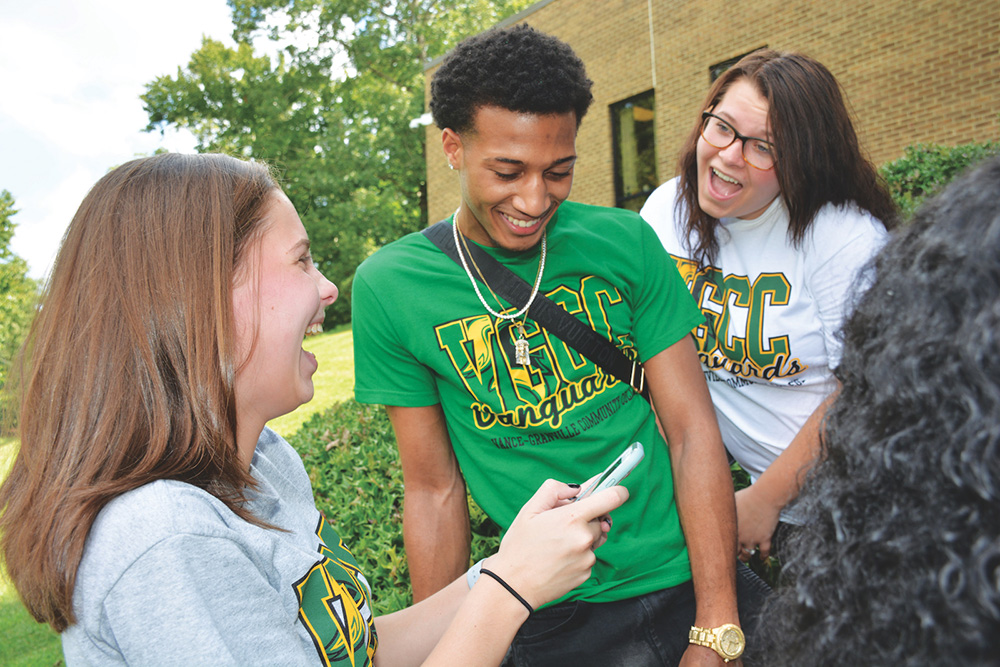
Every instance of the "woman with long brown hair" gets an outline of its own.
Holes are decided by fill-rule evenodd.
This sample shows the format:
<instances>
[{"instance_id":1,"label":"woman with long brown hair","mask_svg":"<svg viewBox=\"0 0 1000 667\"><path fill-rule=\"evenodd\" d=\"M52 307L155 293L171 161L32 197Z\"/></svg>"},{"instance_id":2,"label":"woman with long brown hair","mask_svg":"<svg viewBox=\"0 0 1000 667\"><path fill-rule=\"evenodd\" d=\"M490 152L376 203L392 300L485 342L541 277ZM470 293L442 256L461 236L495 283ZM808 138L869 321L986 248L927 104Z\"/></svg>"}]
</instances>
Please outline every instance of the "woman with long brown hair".
<instances>
[{"instance_id":1,"label":"woman with long brown hair","mask_svg":"<svg viewBox=\"0 0 1000 667\"><path fill-rule=\"evenodd\" d=\"M640 213L654 226L707 318L694 332L726 448L749 474L754 484L736 494L740 558L746 560L755 552L768 557L779 520L795 523L794 512L785 509L796 497L803 473L816 457L820 424L828 401L838 387L832 372L840 357L839 331L858 271L882 245L898 214L875 168L863 154L836 79L821 63L804 55L763 49L744 57L715 82L700 110L679 159L679 175L652 193Z\"/></svg>"},{"instance_id":2,"label":"woman with long brown hair","mask_svg":"<svg viewBox=\"0 0 1000 667\"><path fill-rule=\"evenodd\" d=\"M264 424L311 399L317 360L301 346L306 332L322 322L324 309L337 298L337 289L313 265L306 232L294 208L265 166L219 155L165 155L131 161L109 172L88 194L70 225L20 362L20 451L0 492L0 546L8 574L34 617L61 632L68 664L258 663L417 664L426 658L454 664L498 663L516 630L532 608L556 598L586 579L610 522L598 520L628 497L621 486L573 504L574 486L548 481L524 507L496 554L485 561L475 587L464 577L420 605L374 620L369 587L350 552L315 507L307 474L295 451Z\"/></svg>"}]
</instances>

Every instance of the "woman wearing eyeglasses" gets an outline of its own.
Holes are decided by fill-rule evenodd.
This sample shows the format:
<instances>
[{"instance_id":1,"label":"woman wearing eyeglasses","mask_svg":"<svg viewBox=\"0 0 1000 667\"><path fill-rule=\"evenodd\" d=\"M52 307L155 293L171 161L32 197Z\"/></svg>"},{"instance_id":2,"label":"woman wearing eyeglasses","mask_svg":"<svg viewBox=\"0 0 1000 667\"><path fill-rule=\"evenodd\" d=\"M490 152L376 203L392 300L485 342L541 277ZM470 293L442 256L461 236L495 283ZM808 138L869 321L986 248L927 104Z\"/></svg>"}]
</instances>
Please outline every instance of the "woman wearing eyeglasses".
<instances>
[{"instance_id":1,"label":"woman wearing eyeglasses","mask_svg":"<svg viewBox=\"0 0 1000 667\"><path fill-rule=\"evenodd\" d=\"M679 159L679 176L656 189L640 213L658 232L707 319L693 331L727 450L751 476L753 485L736 493L740 558L745 561L758 551L763 559L770 555L778 521L796 523L790 504L819 449L819 428L828 400L839 388L832 371L841 357L837 334L857 287L854 283L859 270L881 246L897 220L896 210L874 166L864 157L835 77L821 64L801 54L761 50L744 57L713 84Z\"/></svg>"}]
</instances>

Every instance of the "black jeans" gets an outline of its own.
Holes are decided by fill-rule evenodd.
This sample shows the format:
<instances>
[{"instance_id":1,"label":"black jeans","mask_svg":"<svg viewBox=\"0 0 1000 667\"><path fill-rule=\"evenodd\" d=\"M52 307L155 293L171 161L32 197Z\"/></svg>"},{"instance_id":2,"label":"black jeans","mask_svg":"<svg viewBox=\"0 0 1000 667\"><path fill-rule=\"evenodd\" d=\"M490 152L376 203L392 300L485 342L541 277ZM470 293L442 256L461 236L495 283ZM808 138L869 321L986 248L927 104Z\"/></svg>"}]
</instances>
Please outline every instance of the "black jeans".
<instances>
[{"instance_id":1,"label":"black jeans","mask_svg":"<svg viewBox=\"0 0 1000 667\"><path fill-rule=\"evenodd\" d=\"M688 646L688 632L695 619L695 600L691 581L681 585L629 599L609 603L566 602L536 612L521 626L503 662L503 667L614 666L619 665L633 667L677 665ZM743 564L737 564L737 590L740 621L749 645L743 659L747 667L753 666L753 647L759 609L772 590Z\"/></svg>"}]
</instances>

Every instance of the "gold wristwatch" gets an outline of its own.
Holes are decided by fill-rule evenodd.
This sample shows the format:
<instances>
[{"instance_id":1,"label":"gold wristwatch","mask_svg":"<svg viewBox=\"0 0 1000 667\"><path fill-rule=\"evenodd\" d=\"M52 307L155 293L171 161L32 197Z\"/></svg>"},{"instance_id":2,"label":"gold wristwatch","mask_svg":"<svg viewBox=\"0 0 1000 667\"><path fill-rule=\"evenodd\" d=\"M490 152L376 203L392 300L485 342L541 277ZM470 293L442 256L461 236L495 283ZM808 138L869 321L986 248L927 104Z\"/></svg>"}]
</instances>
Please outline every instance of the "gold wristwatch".
<instances>
[{"instance_id":1,"label":"gold wristwatch","mask_svg":"<svg viewBox=\"0 0 1000 667\"><path fill-rule=\"evenodd\" d=\"M703 628L692 626L689 632L689 642L695 644L711 648L727 663L740 657L745 649L745 637L740 627L734 624L725 624L715 628Z\"/></svg>"}]
</instances>

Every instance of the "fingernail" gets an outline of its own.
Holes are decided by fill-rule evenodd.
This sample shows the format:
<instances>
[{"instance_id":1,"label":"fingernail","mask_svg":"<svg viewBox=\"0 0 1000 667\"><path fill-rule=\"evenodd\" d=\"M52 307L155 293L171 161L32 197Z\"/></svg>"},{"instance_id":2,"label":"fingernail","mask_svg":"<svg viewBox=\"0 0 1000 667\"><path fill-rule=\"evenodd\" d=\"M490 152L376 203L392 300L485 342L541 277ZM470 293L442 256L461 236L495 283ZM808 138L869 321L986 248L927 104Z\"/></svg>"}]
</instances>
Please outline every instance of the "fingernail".
<instances>
[{"instance_id":1,"label":"fingernail","mask_svg":"<svg viewBox=\"0 0 1000 667\"><path fill-rule=\"evenodd\" d=\"M568 483L567 486L568 486L575 489L580 488L581 485L576 483Z\"/></svg>"}]
</instances>

